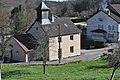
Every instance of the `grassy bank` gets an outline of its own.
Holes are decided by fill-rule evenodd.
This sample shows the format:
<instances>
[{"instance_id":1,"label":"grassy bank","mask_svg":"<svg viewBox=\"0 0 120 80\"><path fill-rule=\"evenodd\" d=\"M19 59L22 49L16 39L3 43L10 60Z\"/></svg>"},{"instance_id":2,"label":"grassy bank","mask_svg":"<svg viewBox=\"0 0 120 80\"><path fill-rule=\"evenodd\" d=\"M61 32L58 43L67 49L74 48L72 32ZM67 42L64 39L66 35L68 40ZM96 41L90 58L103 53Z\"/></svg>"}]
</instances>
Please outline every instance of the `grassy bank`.
<instances>
[{"instance_id":1,"label":"grassy bank","mask_svg":"<svg viewBox=\"0 0 120 80\"><path fill-rule=\"evenodd\" d=\"M109 80L110 77L112 72L112 68L108 68L107 63L105 60L98 60L94 61L82 62L75 64L69 64L56 66L50 65L48 65L46 71L47 71L46 76L46 80ZM13 64L15 65L9 64L11 65L5 64L3 65L2 74L2 79L5 80L44 80L44 76L45 77L42 73L43 73L43 67L40 65L30 65L32 66L24 65L17 65ZM120 80L120 69L118 69L115 76L115 80Z\"/></svg>"}]
</instances>

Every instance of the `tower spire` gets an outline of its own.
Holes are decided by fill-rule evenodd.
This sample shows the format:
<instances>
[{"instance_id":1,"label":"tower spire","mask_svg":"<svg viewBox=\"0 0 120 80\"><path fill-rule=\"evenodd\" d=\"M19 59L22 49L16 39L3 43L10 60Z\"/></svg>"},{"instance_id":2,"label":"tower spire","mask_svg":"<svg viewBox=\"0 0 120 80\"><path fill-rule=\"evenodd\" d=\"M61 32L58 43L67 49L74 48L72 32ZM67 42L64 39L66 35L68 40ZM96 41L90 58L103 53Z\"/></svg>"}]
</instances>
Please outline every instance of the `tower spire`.
<instances>
[{"instance_id":1,"label":"tower spire","mask_svg":"<svg viewBox=\"0 0 120 80\"><path fill-rule=\"evenodd\" d=\"M49 14L50 8L48 8L46 4L42 1L38 7L36 8L37 14L37 21L38 21L42 24L50 24L49 18Z\"/></svg>"}]
</instances>

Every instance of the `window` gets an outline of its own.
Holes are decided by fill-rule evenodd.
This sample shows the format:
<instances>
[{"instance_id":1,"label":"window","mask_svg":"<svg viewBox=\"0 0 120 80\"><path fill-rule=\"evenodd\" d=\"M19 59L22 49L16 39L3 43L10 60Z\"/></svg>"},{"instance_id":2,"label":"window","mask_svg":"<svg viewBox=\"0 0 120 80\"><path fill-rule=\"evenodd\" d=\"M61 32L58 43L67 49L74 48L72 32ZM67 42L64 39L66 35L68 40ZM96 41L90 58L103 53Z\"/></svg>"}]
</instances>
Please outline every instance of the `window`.
<instances>
[{"instance_id":1,"label":"window","mask_svg":"<svg viewBox=\"0 0 120 80\"><path fill-rule=\"evenodd\" d=\"M112 34L108 33L108 38L114 38L114 34Z\"/></svg>"},{"instance_id":2,"label":"window","mask_svg":"<svg viewBox=\"0 0 120 80\"><path fill-rule=\"evenodd\" d=\"M70 35L70 40L73 40L73 35Z\"/></svg>"},{"instance_id":3,"label":"window","mask_svg":"<svg viewBox=\"0 0 120 80\"><path fill-rule=\"evenodd\" d=\"M38 27L35 29L38 30Z\"/></svg>"},{"instance_id":4,"label":"window","mask_svg":"<svg viewBox=\"0 0 120 80\"><path fill-rule=\"evenodd\" d=\"M42 18L44 19L48 19L48 15L49 15L48 11L43 11L42 14Z\"/></svg>"},{"instance_id":5,"label":"window","mask_svg":"<svg viewBox=\"0 0 120 80\"><path fill-rule=\"evenodd\" d=\"M98 25L98 29L100 29L100 27L102 26Z\"/></svg>"},{"instance_id":6,"label":"window","mask_svg":"<svg viewBox=\"0 0 120 80\"><path fill-rule=\"evenodd\" d=\"M19 51L16 51L16 53L19 53Z\"/></svg>"},{"instance_id":7,"label":"window","mask_svg":"<svg viewBox=\"0 0 120 80\"><path fill-rule=\"evenodd\" d=\"M98 24L98 29L103 29L104 27L104 25L102 25Z\"/></svg>"},{"instance_id":8,"label":"window","mask_svg":"<svg viewBox=\"0 0 120 80\"><path fill-rule=\"evenodd\" d=\"M11 59L13 59L13 51L11 50L10 49Z\"/></svg>"},{"instance_id":9,"label":"window","mask_svg":"<svg viewBox=\"0 0 120 80\"><path fill-rule=\"evenodd\" d=\"M11 44L8 45L13 48L13 45Z\"/></svg>"},{"instance_id":10,"label":"window","mask_svg":"<svg viewBox=\"0 0 120 80\"><path fill-rule=\"evenodd\" d=\"M102 25L101 29L104 29L104 25Z\"/></svg>"},{"instance_id":11,"label":"window","mask_svg":"<svg viewBox=\"0 0 120 80\"><path fill-rule=\"evenodd\" d=\"M103 20L102 18L98 18L101 23Z\"/></svg>"},{"instance_id":12,"label":"window","mask_svg":"<svg viewBox=\"0 0 120 80\"><path fill-rule=\"evenodd\" d=\"M109 24L108 26L108 30L111 30L111 26Z\"/></svg>"},{"instance_id":13,"label":"window","mask_svg":"<svg viewBox=\"0 0 120 80\"><path fill-rule=\"evenodd\" d=\"M68 25L66 24L63 25L66 27L68 27Z\"/></svg>"},{"instance_id":14,"label":"window","mask_svg":"<svg viewBox=\"0 0 120 80\"><path fill-rule=\"evenodd\" d=\"M112 30L116 30L114 28L114 24L112 27Z\"/></svg>"},{"instance_id":15,"label":"window","mask_svg":"<svg viewBox=\"0 0 120 80\"><path fill-rule=\"evenodd\" d=\"M74 51L74 47L72 45L70 48L70 53L73 53Z\"/></svg>"}]
</instances>

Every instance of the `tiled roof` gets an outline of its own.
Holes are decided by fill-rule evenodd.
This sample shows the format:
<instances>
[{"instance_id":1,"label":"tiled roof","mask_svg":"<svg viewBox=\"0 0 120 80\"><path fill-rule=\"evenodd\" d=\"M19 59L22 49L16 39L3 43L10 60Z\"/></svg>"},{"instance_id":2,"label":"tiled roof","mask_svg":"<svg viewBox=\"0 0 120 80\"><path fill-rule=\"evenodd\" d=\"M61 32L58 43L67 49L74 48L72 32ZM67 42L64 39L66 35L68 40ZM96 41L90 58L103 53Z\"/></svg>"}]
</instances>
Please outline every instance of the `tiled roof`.
<instances>
[{"instance_id":1,"label":"tiled roof","mask_svg":"<svg viewBox=\"0 0 120 80\"><path fill-rule=\"evenodd\" d=\"M120 17L111 12L109 16L115 20L116 22L120 23Z\"/></svg>"},{"instance_id":2,"label":"tiled roof","mask_svg":"<svg viewBox=\"0 0 120 80\"><path fill-rule=\"evenodd\" d=\"M107 7L111 10L111 8L114 9L120 16L120 4L111 4Z\"/></svg>"},{"instance_id":3,"label":"tiled roof","mask_svg":"<svg viewBox=\"0 0 120 80\"><path fill-rule=\"evenodd\" d=\"M51 24L46 25L42 26L43 28L50 37L57 36L58 36L58 24L60 27L60 35L68 35L82 32L79 30L81 29L78 29L70 19L66 17L62 17L62 18L55 19L55 20L56 21Z\"/></svg>"},{"instance_id":4,"label":"tiled roof","mask_svg":"<svg viewBox=\"0 0 120 80\"><path fill-rule=\"evenodd\" d=\"M29 33L30 34L26 34L16 35L14 37L15 39L23 49L27 51L30 50L34 49L35 48L35 44L33 44L33 41L37 40Z\"/></svg>"}]
</instances>

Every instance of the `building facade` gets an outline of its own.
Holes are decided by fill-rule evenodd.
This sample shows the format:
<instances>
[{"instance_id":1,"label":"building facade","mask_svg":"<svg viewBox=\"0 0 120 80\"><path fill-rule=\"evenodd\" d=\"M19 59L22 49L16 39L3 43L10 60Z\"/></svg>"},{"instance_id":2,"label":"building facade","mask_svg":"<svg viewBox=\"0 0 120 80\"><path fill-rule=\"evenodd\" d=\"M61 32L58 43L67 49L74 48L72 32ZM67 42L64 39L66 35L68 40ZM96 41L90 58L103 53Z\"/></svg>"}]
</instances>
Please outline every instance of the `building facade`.
<instances>
[{"instance_id":1,"label":"building facade","mask_svg":"<svg viewBox=\"0 0 120 80\"><path fill-rule=\"evenodd\" d=\"M15 41L13 41L9 44L13 46L13 47L11 47L12 52L12 56L17 56L15 59L15 57L11 57L15 60L18 61L24 61L28 62L29 61L31 56L30 53L32 52L36 53L36 49L39 47L41 53L45 53L47 56L47 60L58 60L60 57L61 59L70 57L80 55L80 31L69 18L65 17L60 18L50 13L50 8L48 8L44 2L40 2L42 3L36 8L37 12L37 18L31 26L26 32L26 34L16 35L15 35L13 39ZM38 55L37 55L38 58L42 57ZM18 55L17 55L16 51L19 52ZM35 42L37 42L38 45L37 46ZM22 55L23 53L23 56L18 56L20 55ZM15 47L16 45L19 47ZM34 55L32 56L34 57ZM43 51L45 52L42 52ZM20 58L17 58L18 57Z\"/></svg>"},{"instance_id":2,"label":"building facade","mask_svg":"<svg viewBox=\"0 0 120 80\"><path fill-rule=\"evenodd\" d=\"M114 42L112 43L117 42L120 40L120 18L118 14L120 13L116 13L116 9L115 11L110 8L108 8L107 11L100 11L87 20L87 26L88 24L87 29L87 38L100 41L109 42ZM114 7L115 9L117 8L115 7Z\"/></svg>"},{"instance_id":3,"label":"building facade","mask_svg":"<svg viewBox=\"0 0 120 80\"><path fill-rule=\"evenodd\" d=\"M106 42L117 42L118 40L119 35L118 34L118 29L119 23L117 22L105 13L101 11L99 12L88 20L87 23L88 24L87 29L87 37L90 38L94 40L98 40Z\"/></svg>"}]
</instances>

